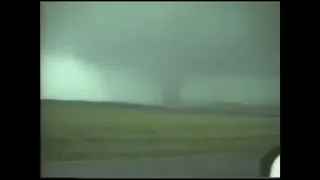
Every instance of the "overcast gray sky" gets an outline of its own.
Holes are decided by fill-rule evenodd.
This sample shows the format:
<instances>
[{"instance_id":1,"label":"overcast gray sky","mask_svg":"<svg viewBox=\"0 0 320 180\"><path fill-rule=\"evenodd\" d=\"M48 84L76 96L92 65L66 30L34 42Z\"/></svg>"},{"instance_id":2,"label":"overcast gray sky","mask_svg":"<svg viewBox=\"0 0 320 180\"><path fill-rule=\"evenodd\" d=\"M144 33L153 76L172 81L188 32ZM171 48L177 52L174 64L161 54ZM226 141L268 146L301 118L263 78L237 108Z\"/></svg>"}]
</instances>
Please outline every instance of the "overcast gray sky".
<instances>
[{"instance_id":1,"label":"overcast gray sky","mask_svg":"<svg viewBox=\"0 0 320 180\"><path fill-rule=\"evenodd\" d=\"M185 104L202 104L228 101L235 102L261 104L279 104L280 76L280 3L255 3L184 2L70 2L41 2L41 99L50 99L104 101L118 101L151 104L163 104L166 89L172 87Z\"/></svg>"}]
</instances>

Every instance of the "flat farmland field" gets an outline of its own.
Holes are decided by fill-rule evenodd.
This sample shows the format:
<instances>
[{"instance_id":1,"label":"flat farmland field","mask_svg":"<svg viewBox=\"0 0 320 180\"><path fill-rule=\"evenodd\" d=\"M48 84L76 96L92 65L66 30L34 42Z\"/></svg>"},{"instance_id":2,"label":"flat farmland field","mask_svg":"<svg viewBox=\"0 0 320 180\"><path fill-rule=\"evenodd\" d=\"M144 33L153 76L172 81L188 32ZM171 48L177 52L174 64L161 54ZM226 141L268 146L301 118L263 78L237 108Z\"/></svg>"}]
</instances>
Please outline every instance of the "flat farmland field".
<instances>
[{"instance_id":1,"label":"flat farmland field","mask_svg":"<svg viewBox=\"0 0 320 180\"><path fill-rule=\"evenodd\" d=\"M260 152L264 152L276 146L280 145L280 116L257 116L226 114L211 112L196 113L159 111L145 108L124 107L108 105L100 103L57 101L41 100L41 105L42 157L44 161L97 161L136 158L171 157L180 156L225 153Z\"/></svg>"}]
</instances>

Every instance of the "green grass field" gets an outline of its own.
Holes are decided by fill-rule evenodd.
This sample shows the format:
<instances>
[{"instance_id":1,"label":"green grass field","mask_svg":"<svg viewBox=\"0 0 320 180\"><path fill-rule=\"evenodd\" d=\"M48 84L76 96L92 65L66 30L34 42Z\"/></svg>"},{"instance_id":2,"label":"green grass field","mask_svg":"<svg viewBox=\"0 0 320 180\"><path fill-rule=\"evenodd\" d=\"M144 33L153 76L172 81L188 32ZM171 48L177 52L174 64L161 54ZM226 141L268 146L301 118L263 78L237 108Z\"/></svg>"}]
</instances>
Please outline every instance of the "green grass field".
<instances>
[{"instance_id":1,"label":"green grass field","mask_svg":"<svg viewBox=\"0 0 320 180\"><path fill-rule=\"evenodd\" d=\"M280 144L280 117L273 117L234 115L211 113L203 113L201 114L160 112L140 109L135 109L105 106L99 104L95 105L83 103L69 103L65 101L41 101L41 111L43 130L43 151L45 161L70 161L93 160L104 160L134 158L179 156L201 154L210 154L226 152L264 152Z\"/></svg>"}]
</instances>

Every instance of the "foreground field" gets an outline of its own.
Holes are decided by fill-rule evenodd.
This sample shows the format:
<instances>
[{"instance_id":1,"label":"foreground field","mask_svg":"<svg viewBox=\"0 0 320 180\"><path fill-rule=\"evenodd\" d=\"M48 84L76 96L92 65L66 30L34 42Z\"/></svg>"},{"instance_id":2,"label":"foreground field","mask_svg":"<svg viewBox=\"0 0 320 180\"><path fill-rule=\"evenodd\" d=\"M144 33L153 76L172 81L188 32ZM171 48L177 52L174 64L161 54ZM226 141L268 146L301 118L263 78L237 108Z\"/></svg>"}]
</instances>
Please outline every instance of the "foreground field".
<instances>
[{"instance_id":1,"label":"foreground field","mask_svg":"<svg viewBox=\"0 0 320 180\"><path fill-rule=\"evenodd\" d=\"M42 136L43 157L45 161L61 161L104 160L151 157L160 157L193 155L210 154L232 152L262 152L280 144L280 122L279 117L252 116L211 113L191 114L193 113L177 113L140 109L105 106L103 104L85 103L80 103L61 101L41 101Z\"/></svg>"}]
</instances>

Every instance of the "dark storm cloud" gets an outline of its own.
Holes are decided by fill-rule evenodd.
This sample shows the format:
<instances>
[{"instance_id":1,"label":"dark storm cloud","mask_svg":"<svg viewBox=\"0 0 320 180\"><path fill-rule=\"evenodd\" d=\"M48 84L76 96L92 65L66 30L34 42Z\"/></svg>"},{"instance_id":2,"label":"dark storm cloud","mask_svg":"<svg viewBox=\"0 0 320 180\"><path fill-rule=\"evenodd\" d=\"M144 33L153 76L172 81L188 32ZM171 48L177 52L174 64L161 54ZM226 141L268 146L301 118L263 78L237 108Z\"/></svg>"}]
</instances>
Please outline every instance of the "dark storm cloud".
<instances>
[{"instance_id":1,"label":"dark storm cloud","mask_svg":"<svg viewBox=\"0 0 320 180\"><path fill-rule=\"evenodd\" d=\"M157 103L161 102L162 89L167 89L179 83L175 91L186 99L192 99L197 98L215 101L227 99L242 101L262 102L271 101L275 103L279 102L277 91L279 84L279 51L280 24L279 22L280 12L278 3L141 3L59 3L47 2L42 4L42 47L43 61L56 61L58 62L43 63L43 68L51 68L61 66L71 68L75 65L86 67L75 70L74 81L78 82L78 90L91 85L92 89L83 89L88 96L81 97L81 93L73 98L84 99L116 100L120 97L125 97L131 101ZM59 78L52 69L51 73L46 73L47 80L43 80L48 84L52 81L60 83L54 87L43 87L53 97L67 99L73 90L62 84L68 84L68 80ZM199 98L199 94L205 88L211 90L208 96ZM200 85L192 80L201 78L208 83ZM241 93L235 93L228 90L230 88L238 88ZM199 92L192 90L184 88L198 86ZM234 85L241 80L242 84Z\"/></svg>"}]
</instances>

